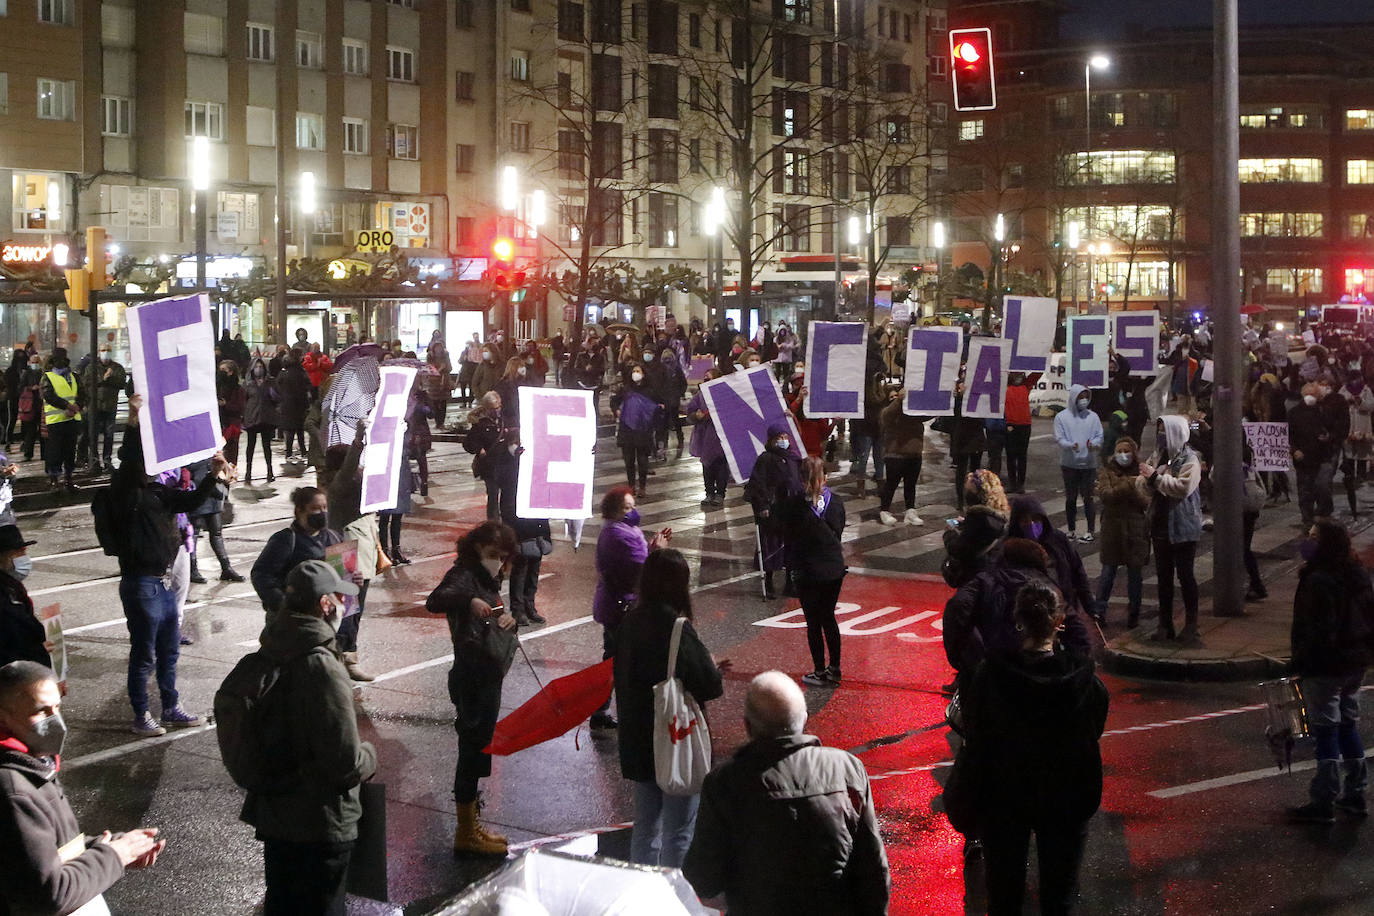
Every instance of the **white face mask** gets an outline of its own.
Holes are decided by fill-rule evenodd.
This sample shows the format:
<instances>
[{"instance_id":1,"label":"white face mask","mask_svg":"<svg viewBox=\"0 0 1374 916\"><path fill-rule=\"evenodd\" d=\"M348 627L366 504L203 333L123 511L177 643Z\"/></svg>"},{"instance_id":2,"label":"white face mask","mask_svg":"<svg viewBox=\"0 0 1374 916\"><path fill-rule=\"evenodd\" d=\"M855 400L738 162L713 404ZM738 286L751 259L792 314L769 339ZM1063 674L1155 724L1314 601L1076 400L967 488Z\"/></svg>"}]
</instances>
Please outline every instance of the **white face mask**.
<instances>
[{"instance_id":1,"label":"white face mask","mask_svg":"<svg viewBox=\"0 0 1374 916\"><path fill-rule=\"evenodd\" d=\"M633 381L638 382L642 381L644 377L643 373L639 371L636 371L632 373L631 377Z\"/></svg>"},{"instance_id":2,"label":"white face mask","mask_svg":"<svg viewBox=\"0 0 1374 916\"><path fill-rule=\"evenodd\" d=\"M1090 405L1090 399L1079 398L1077 404L1080 410L1087 410Z\"/></svg>"},{"instance_id":3,"label":"white face mask","mask_svg":"<svg viewBox=\"0 0 1374 916\"><path fill-rule=\"evenodd\" d=\"M490 362L492 359L492 354L488 352L484 352L482 356L483 360Z\"/></svg>"},{"instance_id":4,"label":"white face mask","mask_svg":"<svg viewBox=\"0 0 1374 916\"><path fill-rule=\"evenodd\" d=\"M775 440L777 448L782 451L786 451L790 449L791 442L789 438L783 437Z\"/></svg>"},{"instance_id":5,"label":"white face mask","mask_svg":"<svg viewBox=\"0 0 1374 916\"><path fill-rule=\"evenodd\" d=\"M655 360L655 356L652 354L644 354L643 361L647 363L651 363Z\"/></svg>"},{"instance_id":6,"label":"white face mask","mask_svg":"<svg viewBox=\"0 0 1374 916\"><path fill-rule=\"evenodd\" d=\"M1304 403L1308 406L1311 407L1316 405L1318 400L1316 396L1312 395L1305 395L1303 398Z\"/></svg>"},{"instance_id":7,"label":"white face mask","mask_svg":"<svg viewBox=\"0 0 1374 916\"><path fill-rule=\"evenodd\" d=\"M1126 467L1131 463L1131 454L1127 453L1119 452L1115 454L1115 459L1119 466Z\"/></svg>"},{"instance_id":8,"label":"white face mask","mask_svg":"<svg viewBox=\"0 0 1374 916\"><path fill-rule=\"evenodd\" d=\"M499 576L501 568L503 564L503 560L499 558L491 558L483 557L480 561L482 566L488 573L491 578L495 579Z\"/></svg>"},{"instance_id":9,"label":"white face mask","mask_svg":"<svg viewBox=\"0 0 1374 916\"><path fill-rule=\"evenodd\" d=\"M519 377L525 377L527 374L527 369L524 365L517 368L517 373Z\"/></svg>"}]
</instances>

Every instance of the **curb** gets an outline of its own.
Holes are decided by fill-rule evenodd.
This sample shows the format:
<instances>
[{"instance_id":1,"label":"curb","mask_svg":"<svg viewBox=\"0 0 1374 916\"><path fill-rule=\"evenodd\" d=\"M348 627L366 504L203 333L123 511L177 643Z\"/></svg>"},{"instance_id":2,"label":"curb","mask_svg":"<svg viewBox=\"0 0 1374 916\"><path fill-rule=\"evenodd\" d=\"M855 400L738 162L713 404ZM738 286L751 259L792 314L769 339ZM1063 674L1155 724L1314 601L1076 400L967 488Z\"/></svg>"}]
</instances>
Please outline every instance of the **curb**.
<instances>
[{"instance_id":1,"label":"curb","mask_svg":"<svg viewBox=\"0 0 1374 916\"><path fill-rule=\"evenodd\" d=\"M1226 658L1211 660L1164 658L1143 655L1106 646L1102 666L1105 671L1122 676L1184 682L1207 682L1256 681L1284 677L1289 674L1286 660L1255 656Z\"/></svg>"}]
</instances>

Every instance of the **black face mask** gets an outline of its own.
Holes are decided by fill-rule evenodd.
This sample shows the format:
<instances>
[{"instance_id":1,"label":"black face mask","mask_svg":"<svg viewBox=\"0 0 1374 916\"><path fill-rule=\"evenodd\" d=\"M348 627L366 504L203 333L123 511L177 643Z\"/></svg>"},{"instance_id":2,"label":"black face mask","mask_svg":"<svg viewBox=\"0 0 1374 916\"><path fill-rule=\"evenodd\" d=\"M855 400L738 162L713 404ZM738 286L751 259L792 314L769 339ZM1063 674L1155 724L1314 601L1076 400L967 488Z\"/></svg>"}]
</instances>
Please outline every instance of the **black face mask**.
<instances>
[{"instance_id":1,"label":"black face mask","mask_svg":"<svg viewBox=\"0 0 1374 916\"><path fill-rule=\"evenodd\" d=\"M328 521L328 516L327 512L316 512L307 515L306 520L307 527L315 531L323 530L327 527Z\"/></svg>"}]
</instances>

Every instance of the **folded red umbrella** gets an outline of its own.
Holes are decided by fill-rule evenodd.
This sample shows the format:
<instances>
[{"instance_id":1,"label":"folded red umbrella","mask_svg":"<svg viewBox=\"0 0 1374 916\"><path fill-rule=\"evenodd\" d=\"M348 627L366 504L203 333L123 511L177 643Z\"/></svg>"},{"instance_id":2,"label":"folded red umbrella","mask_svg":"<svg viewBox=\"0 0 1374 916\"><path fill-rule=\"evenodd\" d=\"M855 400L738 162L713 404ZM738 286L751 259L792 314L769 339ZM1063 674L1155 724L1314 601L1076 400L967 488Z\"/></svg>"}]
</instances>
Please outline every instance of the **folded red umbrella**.
<instances>
[{"instance_id":1,"label":"folded red umbrella","mask_svg":"<svg viewBox=\"0 0 1374 916\"><path fill-rule=\"evenodd\" d=\"M484 749L485 753L502 756L511 754L563 735L584 721L610 698L613 686L613 659L608 659L596 665L552 681L521 706L497 723L491 743Z\"/></svg>"}]
</instances>

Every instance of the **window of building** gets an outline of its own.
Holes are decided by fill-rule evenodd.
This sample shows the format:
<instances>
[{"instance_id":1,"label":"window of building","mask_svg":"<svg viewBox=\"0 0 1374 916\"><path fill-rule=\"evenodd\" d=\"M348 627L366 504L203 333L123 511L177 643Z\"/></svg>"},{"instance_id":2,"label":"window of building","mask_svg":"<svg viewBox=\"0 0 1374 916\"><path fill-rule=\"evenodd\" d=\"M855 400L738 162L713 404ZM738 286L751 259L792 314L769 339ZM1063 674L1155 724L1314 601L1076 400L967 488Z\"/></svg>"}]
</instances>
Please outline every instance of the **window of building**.
<instances>
[{"instance_id":1,"label":"window of building","mask_svg":"<svg viewBox=\"0 0 1374 916\"><path fill-rule=\"evenodd\" d=\"M418 126L392 123L388 125L386 130L387 152L391 158L409 160L418 160Z\"/></svg>"},{"instance_id":2,"label":"window of building","mask_svg":"<svg viewBox=\"0 0 1374 916\"><path fill-rule=\"evenodd\" d=\"M13 229L17 231L62 231L66 226L64 215L67 191L64 177L58 174L14 172L12 178Z\"/></svg>"},{"instance_id":3,"label":"window of building","mask_svg":"<svg viewBox=\"0 0 1374 916\"><path fill-rule=\"evenodd\" d=\"M690 47L700 49L702 46L702 16L698 13L690 13L688 20L688 42Z\"/></svg>"},{"instance_id":4,"label":"window of building","mask_svg":"<svg viewBox=\"0 0 1374 916\"><path fill-rule=\"evenodd\" d=\"M456 218L455 237L455 244L461 247L467 247L476 243L476 218L469 216L460 216Z\"/></svg>"},{"instance_id":5,"label":"window of building","mask_svg":"<svg viewBox=\"0 0 1374 916\"><path fill-rule=\"evenodd\" d=\"M296 62L298 67L310 69L323 69L323 56L322 39L319 33L304 31L296 31Z\"/></svg>"},{"instance_id":6,"label":"window of building","mask_svg":"<svg viewBox=\"0 0 1374 916\"><path fill-rule=\"evenodd\" d=\"M342 69L345 74L362 76L366 76L369 71L369 50L367 42L351 39L342 39Z\"/></svg>"},{"instance_id":7,"label":"window of building","mask_svg":"<svg viewBox=\"0 0 1374 916\"><path fill-rule=\"evenodd\" d=\"M618 55L594 54L592 58L592 93L593 107L599 111L619 111L623 106L622 94L621 59Z\"/></svg>"},{"instance_id":8,"label":"window of building","mask_svg":"<svg viewBox=\"0 0 1374 916\"><path fill-rule=\"evenodd\" d=\"M152 241L179 242L180 197L178 188L134 187L123 185L102 185L100 203L102 218L114 237L130 241ZM251 223L256 225L258 215L256 211L257 195L246 195L252 199L254 206ZM250 223L247 212L241 223L241 229Z\"/></svg>"},{"instance_id":9,"label":"window of building","mask_svg":"<svg viewBox=\"0 0 1374 916\"><path fill-rule=\"evenodd\" d=\"M1323 270L1319 268L1270 268L1265 271L1265 287L1267 293L1281 295L1300 295L1306 293L1323 293Z\"/></svg>"},{"instance_id":10,"label":"window of building","mask_svg":"<svg viewBox=\"0 0 1374 916\"><path fill-rule=\"evenodd\" d=\"M455 148L455 154L456 172L462 174L475 172L476 145L468 144L457 144Z\"/></svg>"},{"instance_id":11,"label":"window of building","mask_svg":"<svg viewBox=\"0 0 1374 916\"><path fill-rule=\"evenodd\" d=\"M985 120L982 118L963 120L960 125L959 134L960 141L969 141L981 139L984 135L985 127Z\"/></svg>"},{"instance_id":12,"label":"window of building","mask_svg":"<svg viewBox=\"0 0 1374 916\"><path fill-rule=\"evenodd\" d=\"M886 245L897 247L908 247L912 244L911 239L911 221L909 216L887 216L886 221Z\"/></svg>"},{"instance_id":13,"label":"window of building","mask_svg":"<svg viewBox=\"0 0 1374 916\"><path fill-rule=\"evenodd\" d=\"M557 32L560 40L569 41L579 41L583 38L585 17L583 4L569 0L559 0L558 7Z\"/></svg>"},{"instance_id":14,"label":"window of building","mask_svg":"<svg viewBox=\"0 0 1374 916\"><path fill-rule=\"evenodd\" d=\"M1277 129L1319 129L1324 127L1325 118L1322 109L1312 106L1284 105L1269 105L1265 106L1242 106L1240 118L1241 129L1252 130Z\"/></svg>"},{"instance_id":15,"label":"window of building","mask_svg":"<svg viewBox=\"0 0 1374 916\"><path fill-rule=\"evenodd\" d=\"M1360 108L1362 109L1347 109L1345 115L1346 131L1359 131L1374 130L1374 109Z\"/></svg>"},{"instance_id":16,"label":"window of building","mask_svg":"<svg viewBox=\"0 0 1374 916\"><path fill-rule=\"evenodd\" d=\"M623 178L624 159L623 152L623 126L617 122L609 121L598 121L593 124L591 151L592 158L593 178Z\"/></svg>"},{"instance_id":17,"label":"window of building","mask_svg":"<svg viewBox=\"0 0 1374 916\"><path fill-rule=\"evenodd\" d=\"M386 50L388 63L387 78L394 81L409 82L415 82L415 66L414 62L415 54L412 49L392 46L388 46Z\"/></svg>"},{"instance_id":18,"label":"window of building","mask_svg":"<svg viewBox=\"0 0 1374 916\"><path fill-rule=\"evenodd\" d=\"M778 175L775 181L775 189L787 194L804 195L809 194L809 152L804 149L786 149L777 152Z\"/></svg>"},{"instance_id":19,"label":"window of building","mask_svg":"<svg viewBox=\"0 0 1374 916\"><path fill-rule=\"evenodd\" d=\"M678 68L671 65L653 63L649 65L648 84L648 117L676 120L678 116Z\"/></svg>"},{"instance_id":20,"label":"window of building","mask_svg":"<svg viewBox=\"0 0 1374 916\"><path fill-rule=\"evenodd\" d=\"M775 9L778 16L785 22L804 24L812 24L812 0L775 0Z\"/></svg>"},{"instance_id":21,"label":"window of building","mask_svg":"<svg viewBox=\"0 0 1374 916\"><path fill-rule=\"evenodd\" d=\"M261 228L261 203L259 194L251 192L238 192L220 191L217 196L217 212L239 214L237 239L244 240L257 238Z\"/></svg>"},{"instance_id":22,"label":"window of building","mask_svg":"<svg viewBox=\"0 0 1374 916\"><path fill-rule=\"evenodd\" d=\"M678 201L675 195L656 192L651 192L648 196L648 246L659 248L673 248L678 246Z\"/></svg>"},{"instance_id":23,"label":"window of building","mask_svg":"<svg viewBox=\"0 0 1374 916\"><path fill-rule=\"evenodd\" d=\"M462 29L474 28L475 18L475 0L455 0L455 27Z\"/></svg>"},{"instance_id":24,"label":"window of building","mask_svg":"<svg viewBox=\"0 0 1374 916\"><path fill-rule=\"evenodd\" d=\"M1347 184L1353 185L1374 183L1374 160L1366 159L1352 159L1346 161L1346 174Z\"/></svg>"},{"instance_id":25,"label":"window of building","mask_svg":"<svg viewBox=\"0 0 1374 916\"><path fill-rule=\"evenodd\" d=\"M1129 292L1132 297L1151 298L1162 298L1168 296L1170 271L1168 261L1137 260L1105 261L1098 265L1098 282L1108 282L1116 289L1115 295L1120 296L1127 288L1127 277L1129 273Z\"/></svg>"},{"instance_id":26,"label":"window of building","mask_svg":"<svg viewBox=\"0 0 1374 916\"><path fill-rule=\"evenodd\" d=\"M1323 161L1318 158L1243 158L1238 161L1241 182L1250 183L1314 183L1323 181Z\"/></svg>"},{"instance_id":27,"label":"window of building","mask_svg":"<svg viewBox=\"0 0 1374 916\"><path fill-rule=\"evenodd\" d=\"M368 122L363 119L344 117L342 121L343 127L343 153L366 155L369 150L369 137Z\"/></svg>"},{"instance_id":28,"label":"window of building","mask_svg":"<svg viewBox=\"0 0 1374 916\"><path fill-rule=\"evenodd\" d=\"M929 62L929 76L939 79L943 79L946 75L947 60L944 55L933 55L928 58Z\"/></svg>"},{"instance_id":29,"label":"window of building","mask_svg":"<svg viewBox=\"0 0 1374 916\"><path fill-rule=\"evenodd\" d=\"M1346 215L1345 234L1346 238L1359 239L1374 237L1374 213L1354 213Z\"/></svg>"},{"instance_id":30,"label":"window of building","mask_svg":"<svg viewBox=\"0 0 1374 916\"><path fill-rule=\"evenodd\" d=\"M886 192L892 194L909 194L911 190L911 169L907 166L886 166Z\"/></svg>"},{"instance_id":31,"label":"window of building","mask_svg":"<svg viewBox=\"0 0 1374 916\"><path fill-rule=\"evenodd\" d=\"M303 112L296 112L296 145L298 149L315 150L323 150L325 141L323 116L319 114Z\"/></svg>"},{"instance_id":32,"label":"window of building","mask_svg":"<svg viewBox=\"0 0 1374 916\"><path fill-rule=\"evenodd\" d=\"M418 0L386 0L390 5L394 5L408 9L416 9L418 4Z\"/></svg>"},{"instance_id":33,"label":"window of building","mask_svg":"<svg viewBox=\"0 0 1374 916\"><path fill-rule=\"evenodd\" d=\"M1243 237L1254 237L1316 238L1323 236L1323 214L1319 212L1260 212L1244 212L1240 214L1240 230Z\"/></svg>"},{"instance_id":34,"label":"window of building","mask_svg":"<svg viewBox=\"0 0 1374 916\"><path fill-rule=\"evenodd\" d=\"M803 205L789 205L778 208L774 213L776 228L775 232L774 249L792 252L804 252L810 250L809 206Z\"/></svg>"},{"instance_id":35,"label":"window of building","mask_svg":"<svg viewBox=\"0 0 1374 916\"><path fill-rule=\"evenodd\" d=\"M515 152L528 152L530 148L530 123L522 121L512 121L509 125L509 148Z\"/></svg>"},{"instance_id":36,"label":"window of building","mask_svg":"<svg viewBox=\"0 0 1374 916\"><path fill-rule=\"evenodd\" d=\"M582 135L578 130L560 129L558 133L558 168L560 177L569 179L581 177L583 173L583 150Z\"/></svg>"},{"instance_id":37,"label":"window of building","mask_svg":"<svg viewBox=\"0 0 1374 916\"><path fill-rule=\"evenodd\" d=\"M248 60L267 62L274 61L274 26L249 22L247 26L247 41L246 56Z\"/></svg>"},{"instance_id":38,"label":"window of building","mask_svg":"<svg viewBox=\"0 0 1374 916\"><path fill-rule=\"evenodd\" d=\"M470 71L455 71L455 100L459 102L473 101L475 97L475 73Z\"/></svg>"},{"instance_id":39,"label":"window of building","mask_svg":"<svg viewBox=\"0 0 1374 916\"><path fill-rule=\"evenodd\" d=\"M1169 239L1172 215L1173 234L1178 237L1182 232L1180 220L1176 212L1172 213L1167 205L1097 205L1092 210L1093 234L1100 238L1112 239L1129 244L1134 241L1160 241ZM1057 224L1065 226L1075 222L1082 226L1088 226L1088 208L1067 208L1059 213Z\"/></svg>"},{"instance_id":40,"label":"window of building","mask_svg":"<svg viewBox=\"0 0 1374 916\"><path fill-rule=\"evenodd\" d=\"M676 131L660 129L649 129L648 134L648 177L651 182L676 182L678 178L678 135Z\"/></svg>"},{"instance_id":41,"label":"window of building","mask_svg":"<svg viewBox=\"0 0 1374 916\"><path fill-rule=\"evenodd\" d=\"M592 40L597 43L617 45L621 43L622 21L622 0L592 0L590 23Z\"/></svg>"},{"instance_id":42,"label":"window of building","mask_svg":"<svg viewBox=\"0 0 1374 916\"><path fill-rule=\"evenodd\" d=\"M597 189L591 196L587 214L587 231L592 245L601 246L619 246L624 244L624 214L626 210L622 191L615 189Z\"/></svg>"},{"instance_id":43,"label":"window of building","mask_svg":"<svg viewBox=\"0 0 1374 916\"><path fill-rule=\"evenodd\" d=\"M224 56L224 21L223 17L186 12L183 17L184 46L185 52L210 56ZM112 8L107 3L102 10L102 22Z\"/></svg>"},{"instance_id":44,"label":"window of building","mask_svg":"<svg viewBox=\"0 0 1374 916\"><path fill-rule=\"evenodd\" d=\"M1124 127L1126 123L1126 117L1124 97L1122 93L1102 93L1094 95L1093 104L1094 126L1100 128L1109 128Z\"/></svg>"},{"instance_id":45,"label":"window of building","mask_svg":"<svg viewBox=\"0 0 1374 916\"><path fill-rule=\"evenodd\" d=\"M521 82L528 82L530 78L530 62L529 51L515 50L510 53L509 64L509 76L511 80Z\"/></svg>"},{"instance_id":46,"label":"window of building","mask_svg":"<svg viewBox=\"0 0 1374 916\"><path fill-rule=\"evenodd\" d=\"M39 119L56 120L74 120L74 82L44 78L37 78L37 115Z\"/></svg>"},{"instance_id":47,"label":"window of building","mask_svg":"<svg viewBox=\"0 0 1374 916\"><path fill-rule=\"evenodd\" d=\"M52 24L69 26L74 24L74 7L73 0L38 0L37 11L37 17L40 22Z\"/></svg>"},{"instance_id":48,"label":"window of building","mask_svg":"<svg viewBox=\"0 0 1374 916\"><path fill-rule=\"evenodd\" d=\"M106 136L126 137L132 134L132 100L126 97L114 96L102 96L102 134Z\"/></svg>"},{"instance_id":49,"label":"window of building","mask_svg":"<svg viewBox=\"0 0 1374 916\"><path fill-rule=\"evenodd\" d=\"M1344 292L1351 295L1358 295L1370 291L1374 291L1374 270L1369 270L1357 268L1346 268L1345 275Z\"/></svg>"},{"instance_id":50,"label":"window of building","mask_svg":"<svg viewBox=\"0 0 1374 916\"><path fill-rule=\"evenodd\" d=\"M1099 184L1108 185L1131 184L1171 184L1175 179L1175 154L1170 151L1148 150L1099 150L1088 153L1076 152L1060 158L1061 182L1068 184Z\"/></svg>"},{"instance_id":51,"label":"window of building","mask_svg":"<svg viewBox=\"0 0 1374 916\"><path fill-rule=\"evenodd\" d=\"M691 138L688 143L688 173L692 175L701 175L706 173L706 169L705 162L702 156L702 151L701 140L697 138Z\"/></svg>"},{"instance_id":52,"label":"window of building","mask_svg":"<svg viewBox=\"0 0 1374 916\"><path fill-rule=\"evenodd\" d=\"M1007 189L1022 189L1024 186L1024 165L1014 163L1007 166L1004 175L1004 187Z\"/></svg>"}]
</instances>

